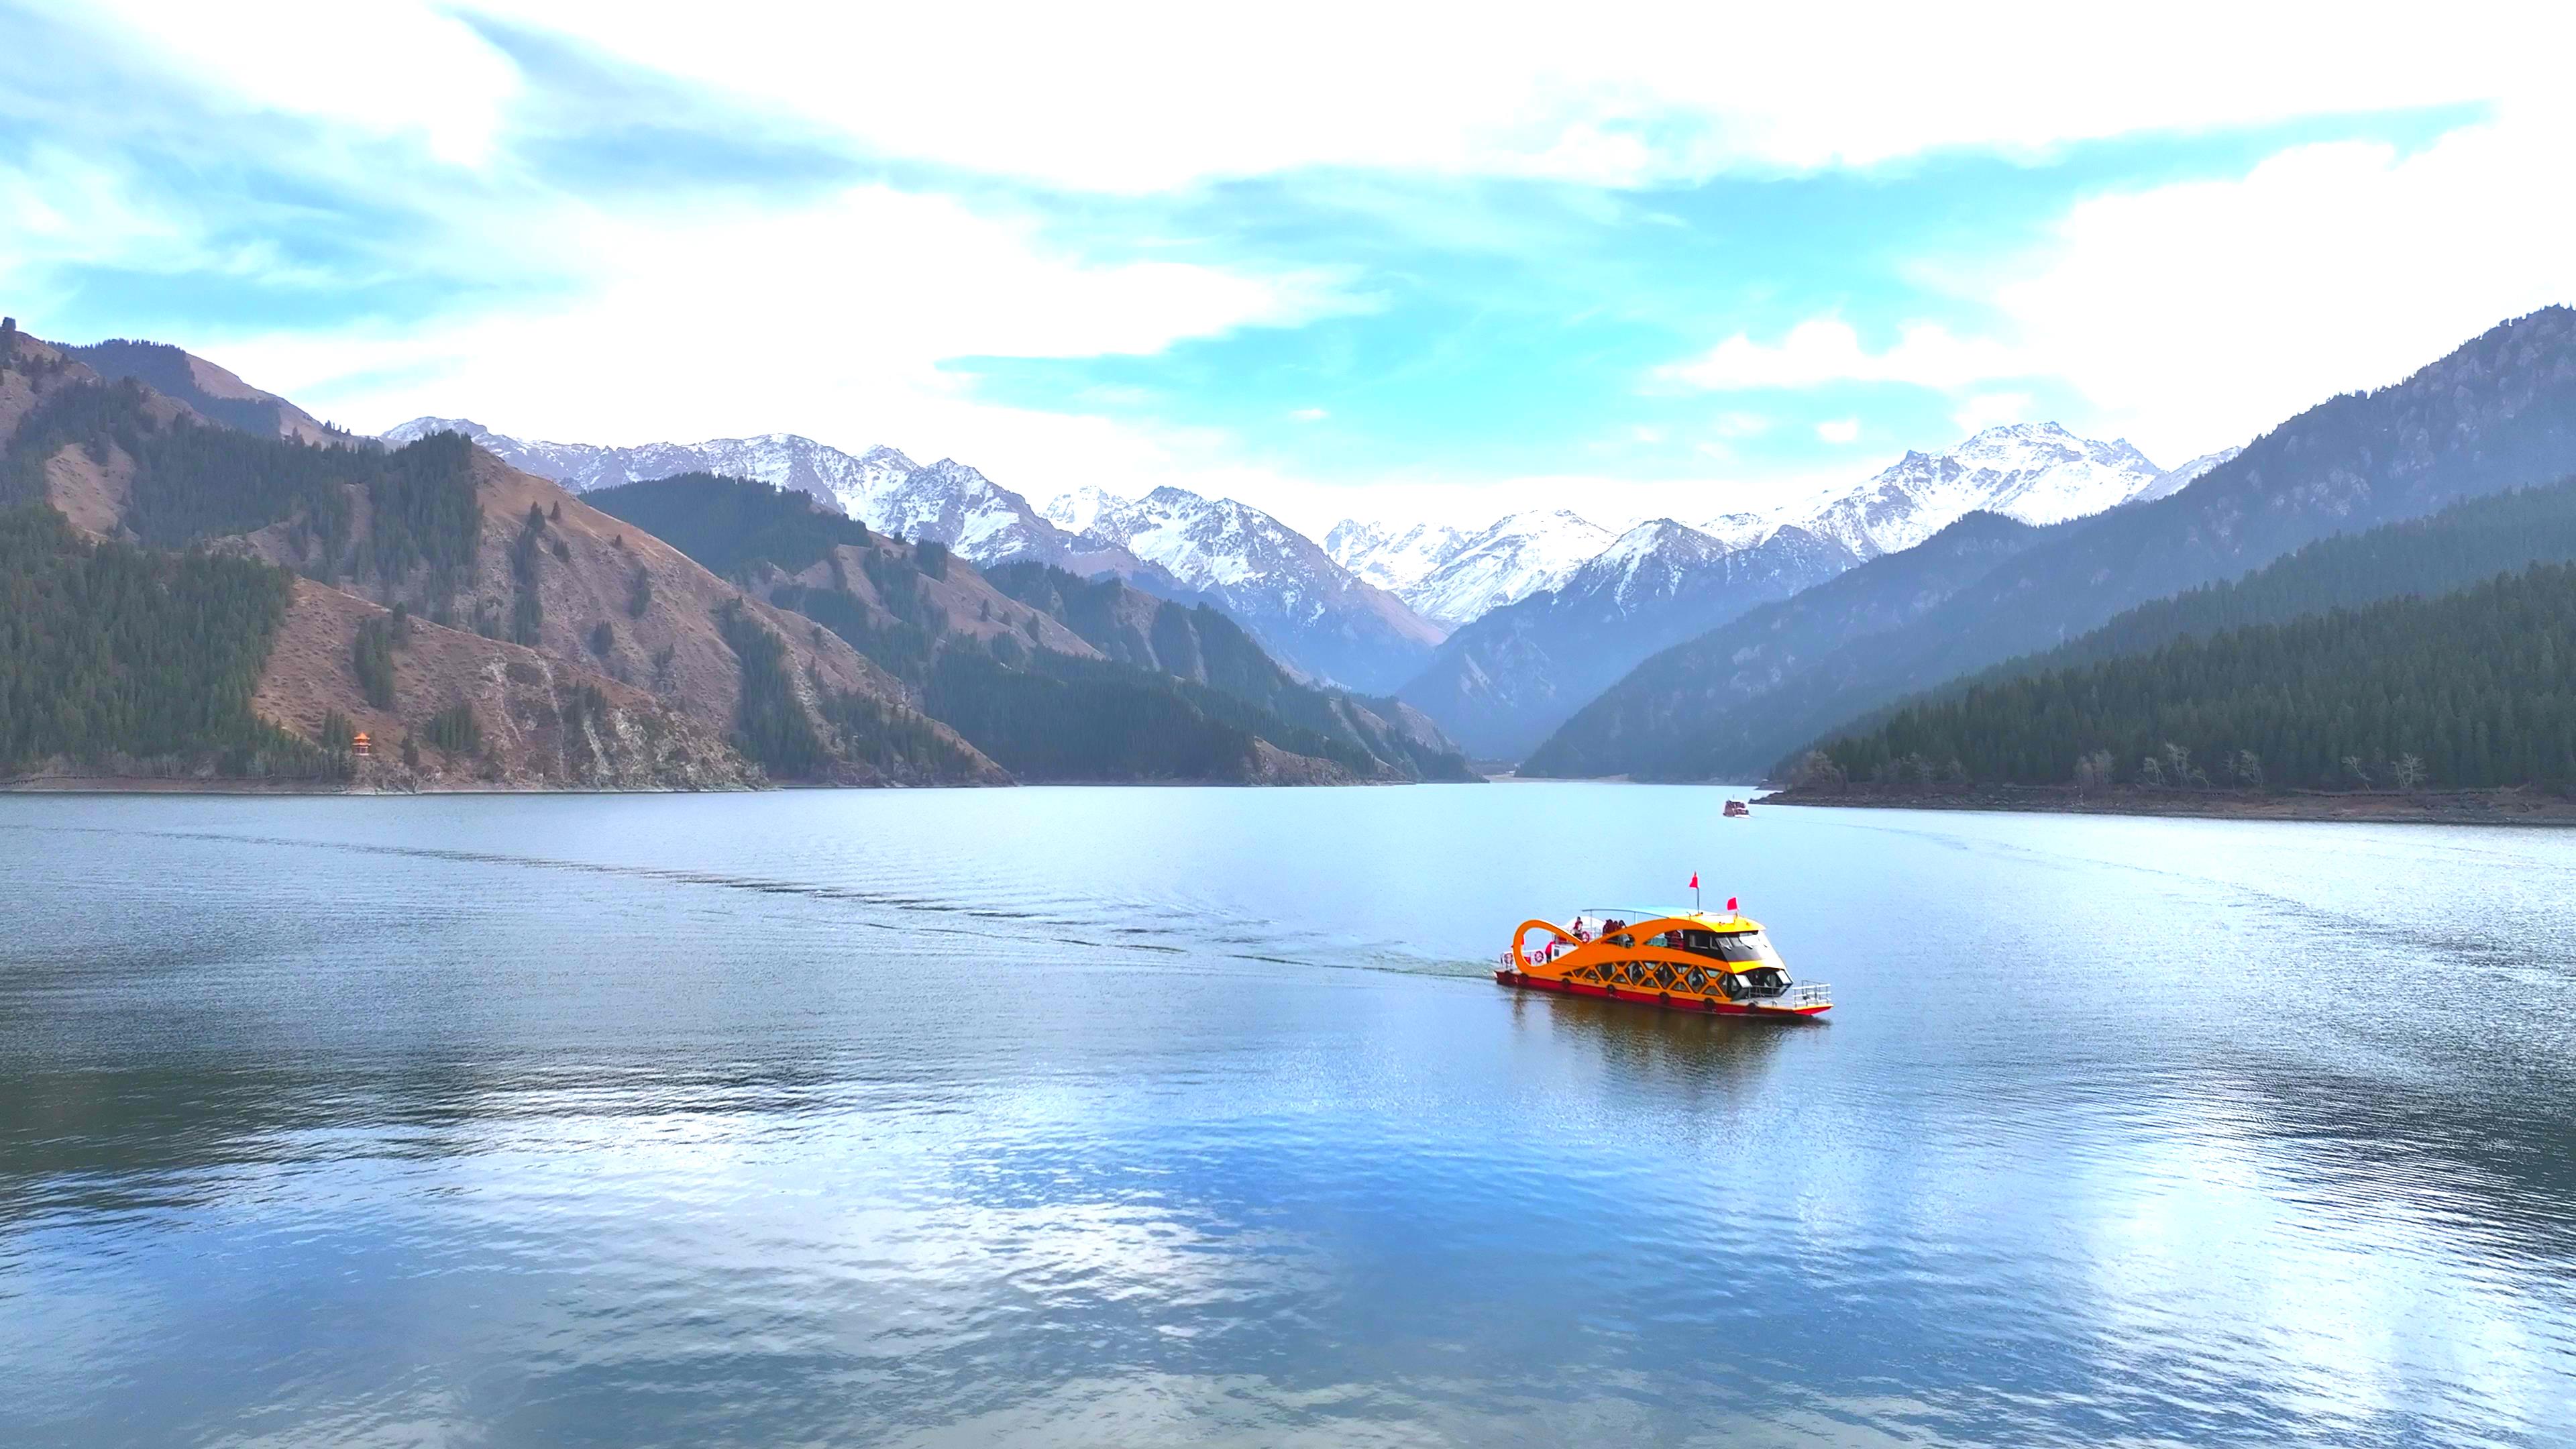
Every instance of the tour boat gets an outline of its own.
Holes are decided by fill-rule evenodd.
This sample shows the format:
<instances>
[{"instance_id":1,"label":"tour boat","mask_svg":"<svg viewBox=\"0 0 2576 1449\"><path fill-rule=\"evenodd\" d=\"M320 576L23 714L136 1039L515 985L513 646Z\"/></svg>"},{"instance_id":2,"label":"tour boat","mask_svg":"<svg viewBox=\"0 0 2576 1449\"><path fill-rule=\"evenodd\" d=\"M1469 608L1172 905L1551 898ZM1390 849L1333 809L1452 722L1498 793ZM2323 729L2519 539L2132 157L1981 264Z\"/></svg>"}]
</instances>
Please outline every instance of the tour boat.
<instances>
[{"instance_id":1,"label":"tour boat","mask_svg":"<svg viewBox=\"0 0 2576 1449\"><path fill-rule=\"evenodd\" d=\"M1795 982L1758 922L1736 913L1613 911L1579 913L1577 929L1537 918L1522 923L1500 957L1496 980L1507 986L1634 1002L1696 1013L1788 1020L1816 1017L1833 1006L1827 984ZM1528 942L1533 932L1546 938L1533 949Z\"/></svg>"},{"instance_id":2,"label":"tour boat","mask_svg":"<svg viewBox=\"0 0 2576 1449\"><path fill-rule=\"evenodd\" d=\"M1729 818L1748 817L1750 812L1748 803L1741 800L1729 799L1723 804L1723 816Z\"/></svg>"}]
</instances>

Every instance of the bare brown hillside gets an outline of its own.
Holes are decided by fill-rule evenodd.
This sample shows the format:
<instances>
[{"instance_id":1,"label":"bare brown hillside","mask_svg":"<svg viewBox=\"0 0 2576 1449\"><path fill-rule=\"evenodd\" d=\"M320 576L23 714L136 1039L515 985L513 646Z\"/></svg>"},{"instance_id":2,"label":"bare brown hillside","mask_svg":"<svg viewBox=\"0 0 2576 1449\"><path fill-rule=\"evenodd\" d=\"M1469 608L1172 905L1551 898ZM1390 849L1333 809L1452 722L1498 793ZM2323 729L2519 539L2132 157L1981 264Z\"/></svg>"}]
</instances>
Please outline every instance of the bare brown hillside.
<instances>
[{"instance_id":1,"label":"bare brown hillside","mask_svg":"<svg viewBox=\"0 0 2576 1449\"><path fill-rule=\"evenodd\" d=\"M307 738L320 739L326 715L336 711L371 738L375 753L360 765L359 783L387 788L478 788L723 789L757 785L762 777L715 732L650 693L531 649L415 620L393 650L393 706L379 709L366 698L353 662L360 625L369 619L390 620L387 609L339 590L300 578L252 702L260 715ZM470 711L481 742L477 748L445 749L430 739L426 721L459 705Z\"/></svg>"},{"instance_id":2,"label":"bare brown hillside","mask_svg":"<svg viewBox=\"0 0 2576 1449\"><path fill-rule=\"evenodd\" d=\"M387 455L367 442L308 448L310 416L209 363L159 344L115 342L68 350L12 330L0 342L0 450L15 496L42 498L90 536L174 547L200 544L253 557L471 635L525 645L551 661L631 686L739 750L777 779L843 784L1008 783L1008 774L946 726L924 715L903 685L820 625L779 611L634 527L594 510L552 482L518 471L450 436ZM152 377L201 400L217 419L152 390ZM245 426L275 418L283 439ZM109 382L84 357L124 371ZM105 388L94 404L75 394Z\"/></svg>"},{"instance_id":3,"label":"bare brown hillside","mask_svg":"<svg viewBox=\"0 0 2576 1449\"><path fill-rule=\"evenodd\" d=\"M643 687L719 733L734 728L740 699L742 667L718 627L717 611L735 605L784 643L798 697L819 734L837 734L825 717L823 691L861 695L919 722L947 745L952 761L873 763L853 755L840 761L831 778L847 783L1003 783L1008 776L946 727L921 716L903 686L836 636L810 621L784 612L718 578L671 546L589 506L548 480L513 469L478 450L473 465L484 525L473 568L452 605L458 624L507 634L518 621L522 571L533 576L538 612L534 648L566 661L588 661L608 676Z\"/></svg>"}]
</instances>

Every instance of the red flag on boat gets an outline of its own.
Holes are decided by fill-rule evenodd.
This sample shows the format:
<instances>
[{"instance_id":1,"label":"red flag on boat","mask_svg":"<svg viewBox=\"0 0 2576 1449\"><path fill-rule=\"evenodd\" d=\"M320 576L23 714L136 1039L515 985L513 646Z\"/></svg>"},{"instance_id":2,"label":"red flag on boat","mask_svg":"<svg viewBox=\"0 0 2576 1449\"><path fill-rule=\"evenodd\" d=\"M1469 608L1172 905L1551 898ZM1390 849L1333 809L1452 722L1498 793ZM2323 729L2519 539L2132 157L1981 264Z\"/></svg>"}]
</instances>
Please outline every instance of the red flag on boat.
<instances>
[{"instance_id":1,"label":"red flag on boat","mask_svg":"<svg viewBox=\"0 0 2576 1449\"><path fill-rule=\"evenodd\" d=\"M1700 885L1699 877L1695 871L1688 883L1688 887L1697 890Z\"/></svg>"},{"instance_id":2,"label":"red flag on boat","mask_svg":"<svg viewBox=\"0 0 2576 1449\"><path fill-rule=\"evenodd\" d=\"M1731 912L1735 912L1738 908L1738 902L1737 898L1731 897L1727 901L1727 909Z\"/></svg>"}]
</instances>

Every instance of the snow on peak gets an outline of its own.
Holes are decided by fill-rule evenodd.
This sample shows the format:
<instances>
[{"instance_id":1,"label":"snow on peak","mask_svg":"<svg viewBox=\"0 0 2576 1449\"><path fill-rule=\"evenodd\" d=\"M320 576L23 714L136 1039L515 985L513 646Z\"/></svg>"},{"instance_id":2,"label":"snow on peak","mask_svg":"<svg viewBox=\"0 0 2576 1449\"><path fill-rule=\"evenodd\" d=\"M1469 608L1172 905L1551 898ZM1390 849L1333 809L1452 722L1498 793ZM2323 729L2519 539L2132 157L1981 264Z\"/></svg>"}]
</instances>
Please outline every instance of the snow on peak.
<instances>
[{"instance_id":1,"label":"snow on peak","mask_svg":"<svg viewBox=\"0 0 2576 1449\"><path fill-rule=\"evenodd\" d=\"M1041 515L1059 527L1076 534L1089 533L1103 512L1118 506L1125 500L1095 485L1086 485L1070 492L1058 495L1041 510Z\"/></svg>"},{"instance_id":2,"label":"snow on peak","mask_svg":"<svg viewBox=\"0 0 2576 1449\"><path fill-rule=\"evenodd\" d=\"M456 432L477 443L493 435L481 424L470 419L423 416L402 423L378 436L393 447L401 447L441 432Z\"/></svg>"},{"instance_id":3,"label":"snow on peak","mask_svg":"<svg viewBox=\"0 0 2576 1449\"><path fill-rule=\"evenodd\" d=\"M1464 624L1494 609L1560 586L1616 537L1615 533L1564 509L1536 509L1508 515L1481 529L1467 530L1429 522L1400 529L1379 523L1345 519L1325 535L1325 552L1361 579L1395 593L1424 617L1449 625Z\"/></svg>"},{"instance_id":4,"label":"snow on peak","mask_svg":"<svg viewBox=\"0 0 2576 1449\"><path fill-rule=\"evenodd\" d=\"M1401 594L1453 558L1470 535L1447 525L1420 523L1398 531L1388 525L1345 519L1328 531L1322 543L1327 554L1346 569L1373 584Z\"/></svg>"},{"instance_id":5,"label":"snow on peak","mask_svg":"<svg viewBox=\"0 0 2576 1449\"><path fill-rule=\"evenodd\" d=\"M1513 513L1460 542L1446 561L1399 594L1427 617L1461 625L1491 610L1564 585L1586 563L1616 541L1613 532L1564 508Z\"/></svg>"},{"instance_id":6,"label":"snow on peak","mask_svg":"<svg viewBox=\"0 0 2576 1449\"><path fill-rule=\"evenodd\" d=\"M1697 525L1698 531L1717 539L1732 549L1747 549L1758 545L1773 535L1781 525L1777 520L1765 514L1750 512L1732 512L1709 519Z\"/></svg>"},{"instance_id":7,"label":"snow on peak","mask_svg":"<svg viewBox=\"0 0 2576 1449\"><path fill-rule=\"evenodd\" d=\"M2140 496L2163 476L2154 463L2125 440L2087 440L2052 422L2003 424L1983 430L1940 455L1912 451L1868 482L1829 501L1809 515L1789 520L1866 558L1913 546L1972 511L1989 510L2040 526L2097 513Z\"/></svg>"},{"instance_id":8,"label":"snow on peak","mask_svg":"<svg viewBox=\"0 0 2576 1449\"><path fill-rule=\"evenodd\" d=\"M2176 493L2218 467L2230 462L2244 450L2241 446L2233 446L2202 455L2161 474L2144 489L2131 497L2130 502L2148 502Z\"/></svg>"}]
</instances>

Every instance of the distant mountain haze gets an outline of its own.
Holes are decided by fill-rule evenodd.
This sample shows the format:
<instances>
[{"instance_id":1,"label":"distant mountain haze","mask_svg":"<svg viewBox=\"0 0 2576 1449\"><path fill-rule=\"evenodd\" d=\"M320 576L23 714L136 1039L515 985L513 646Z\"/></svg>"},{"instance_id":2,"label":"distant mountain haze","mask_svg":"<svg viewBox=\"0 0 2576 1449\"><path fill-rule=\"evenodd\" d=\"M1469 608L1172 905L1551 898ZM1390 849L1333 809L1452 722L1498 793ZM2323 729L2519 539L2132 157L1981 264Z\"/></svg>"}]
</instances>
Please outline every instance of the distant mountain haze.
<instances>
[{"instance_id":1,"label":"distant mountain haze","mask_svg":"<svg viewBox=\"0 0 2576 1449\"><path fill-rule=\"evenodd\" d=\"M1670 761L1708 741L1711 722L1731 704L1758 698L1813 662L1860 638L1898 629L1993 570L2000 561L2034 545L2051 532L1992 513L1978 511L1954 522L1919 545L1873 558L1792 597L1762 605L1715 629L1649 657L1578 711L1522 762L1521 773L1549 778L1668 774L1679 768Z\"/></svg>"},{"instance_id":2,"label":"distant mountain haze","mask_svg":"<svg viewBox=\"0 0 2576 1449\"><path fill-rule=\"evenodd\" d=\"M1494 610L1452 635L1430 667L1399 691L1399 697L1420 708L1480 760L1516 760L1644 656L1756 605L1793 594L1840 573L1857 561L1844 546L1794 527L1779 528L1753 547L1737 549L1671 520L1656 520L1631 528L1558 587Z\"/></svg>"}]
</instances>

